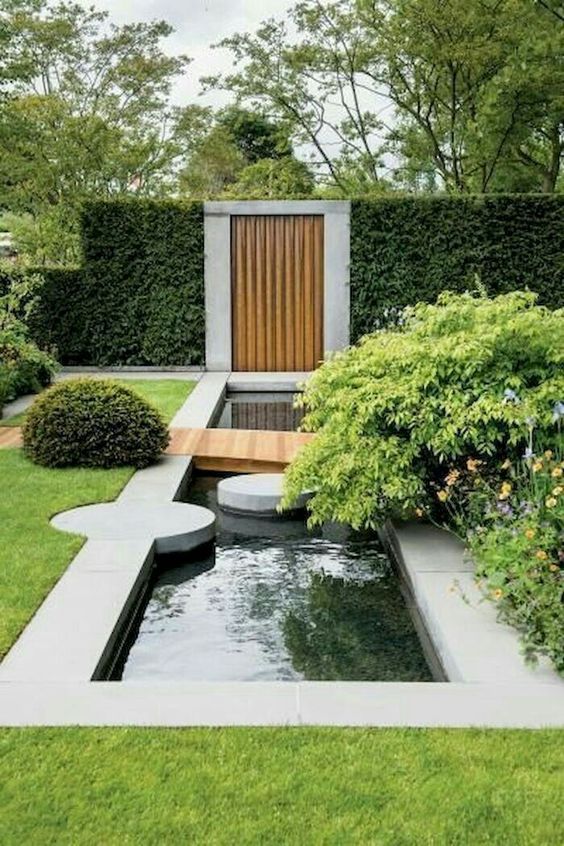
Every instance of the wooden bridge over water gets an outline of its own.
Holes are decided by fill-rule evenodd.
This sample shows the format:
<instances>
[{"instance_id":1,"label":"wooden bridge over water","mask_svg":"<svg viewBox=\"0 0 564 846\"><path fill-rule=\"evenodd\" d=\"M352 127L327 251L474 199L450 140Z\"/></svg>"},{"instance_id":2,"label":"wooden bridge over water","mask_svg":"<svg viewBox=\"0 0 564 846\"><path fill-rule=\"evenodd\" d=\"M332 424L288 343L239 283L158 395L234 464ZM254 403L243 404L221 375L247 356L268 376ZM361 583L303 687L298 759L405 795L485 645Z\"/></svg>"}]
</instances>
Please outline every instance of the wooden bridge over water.
<instances>
[{"instance_id":1,"label":"wooden bridge over water","mask_svg":"<svg viewBox=\"0 0 564 846\"><path fill-rule=\"evenodd\" d=\"M171 438L166 453L172 455L192 455L197 469L224 472L281 472L293 459L301 448L313 438L313 434L306 433L264 430L214 429L193 429L171 428L170 432ZM21 428L17 427L0 427L0 448L12 448L22 446Z\"/></svg>"}]
</instances>

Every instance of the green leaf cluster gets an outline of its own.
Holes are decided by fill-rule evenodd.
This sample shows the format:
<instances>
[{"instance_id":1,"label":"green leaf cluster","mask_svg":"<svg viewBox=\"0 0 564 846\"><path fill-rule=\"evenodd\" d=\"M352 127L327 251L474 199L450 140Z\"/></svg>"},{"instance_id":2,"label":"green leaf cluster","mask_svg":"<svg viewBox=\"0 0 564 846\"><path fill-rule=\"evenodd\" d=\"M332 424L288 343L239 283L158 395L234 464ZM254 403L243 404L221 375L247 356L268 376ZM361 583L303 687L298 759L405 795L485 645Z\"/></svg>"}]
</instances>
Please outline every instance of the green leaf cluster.
<instances>
[{"instance_id":1,"label":"green leaf cluster","mask_svg":"<svg viewBox=\"0 0 564 846\"><path fill-rule=\"evenodd\" d=\"M307 410L302 427L317 434L314 440L303 448L287 472L284 505L291 503L303 489L315 491L309 504L312 524L334 519L358 527L373 527L392 516L409 516L417 507L432 508L432 483L443 475L449 463L469 457L522 456L529 434L528 418L534 418L540 443L553 431L553 405L564 397L564 313L536 305L534 293L515 292L490 299L444 292L435 304L420 303L406 312L404 324L366 336L360 344L336 355L311 376L302 398ZM508 401L504 391L512 391L518 399Z\"/></svg>"},{"instance_id":2,"label":"green leaf cluster","mask_svg":"<svg viewBox=\"0 0 564 846\"><path fill-rule=\"evenodd\" d=\"M491 598L497 602L500 618L515 626L519 630L525 655L532 662L542 655L548 656L560 673L564 674L564 489L562 482L564 474L561 445L556 442L556 457L552 450L530 462L524 471L516 472L510 492L501 508L499 501L483 511L481 522L468 532L467 541L476 565L476 572Z\"/></svg>"},{"instance_id":3,"label":"green leaf cluster","mask_svg":"<svg viewBox=\"0 0 564 846\"><path fill-rule=\"evenodd\" d=\"M204 362L204 246L203 207L201 203L136 199L132 200L96 201L85 204L82 215L82 246L84 261L82 269L47 269L42 271L44 283L29 319L30 331L39 344L46 347L56 347L61 363L88 365L196 365Z\"/></svg>"},{"instance_id":4,"label":"green leaf cluster","mask_svg":"<svg viewBox=\"0 0 564 846\"><path fill-rule=\"evenodd\" d=\"M354 341L385 323L390 311L424 300L432 303L443 290L465 291L481 283L490 295L527 288L538 293L540 303L556 309L564 305L564 198L556 196L528 195L473 196L443 197L402 197L353 201L351 209L351 328Z\"/></svg>"}]
</instances>

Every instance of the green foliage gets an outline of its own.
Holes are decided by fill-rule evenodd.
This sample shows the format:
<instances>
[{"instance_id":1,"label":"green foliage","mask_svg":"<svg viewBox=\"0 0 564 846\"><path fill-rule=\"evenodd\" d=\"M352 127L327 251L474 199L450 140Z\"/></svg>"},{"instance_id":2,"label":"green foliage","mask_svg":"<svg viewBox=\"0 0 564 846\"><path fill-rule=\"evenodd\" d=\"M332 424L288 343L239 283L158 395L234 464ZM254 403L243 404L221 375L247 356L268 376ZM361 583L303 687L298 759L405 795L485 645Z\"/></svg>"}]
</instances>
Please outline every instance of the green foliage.
<instances>
[{"instance_id":1,"label":"green foliage","mask_svg":"<svg viewBox=\"0 0 564 846\"><path fill-rule=\"evenodd\" d=\"M108 13L74 3L54 3L49 0L26 0L1 3L4 42L0 60L0 82L4 76L11 80L10 96L0 100L0 206L14 213L10 227L21 253L32 263L68 264L78 261L80 204L87 198L103 198L135 192L144 196L164 193L174 181L176 157L182 152L175 136L175 116L169 100L174 79L183 73L189 61L185 56L169 56L162 48L162 43L174 30L163 20L112 25Z\"/></svg>"},{"instance_id":2,"label":"green foliage","mask_svg":"<svg viewBox=\"0 0 564 846\"><path fill-rule=\"evenodd\" d=\"M123 466L145 467L157 460L168 443L167 428L158 411L130 388L111 380L78 379L57 384L42 394L29 410L23 429L24 449L27 456L40 465L51 467L66 467L73 466L109 468Z\"/></svg>"},{"instance_id":3,"label":"green foliage","mask_svg":"<svg viewBox=\"0 0 564 846\"><path fill-rule=\"evenodd\" d=\"M313 524L335 519L356 526L374 526L391 516L408 516L418 507L431 507L431 485L454 459L521 455L528 444L529 431L525 419L535 417L540 442L553 434L553 407L564 395L564 313L537 306L532 293L514 292L491 300L443 292L436 305L420 304L407 312L404 325L367 336L359 345L336 355L311 376L302 399L308 409L302 427L317 434L314 440L304 447L286 473L285 503L291 503L303 489L316 491L309 504ZM514 390L520 401L509 401L505 392Z\"/></svg>"},{"instance_id":4,"label":"green foliage","mask_svg":"<svg viewBox=\"0 0 564 846\"><path fill-rule=\"evenodd\" d=\"M502 0L490 5L477 0L362 0L302 0L277 19L267 18L254 33L236 33L217 45L230 51L233 65L226 75L207 78L206 85L226 90L242 103L264 109L290 127L292 140L313 150L320 181L343 196L360 196L359 188L365 185L367 194L389 186L388 173L403 188L422 190L444 189L456 192L556 191L559 186L559 175L564 154L563 70L564 30L546 8L526 0ZM394 165L386 167L392 152Z\"/></svg>"},{"instance_id":5,"label":"green foliage","mask_svg":"<svg viewBox=\"0 0 564 846\"><path fill-rule=\"evenodd\" d=\"M27 318L41 283L40 277L8 262L0 262L0 417L3 404L22 394L36 392L50 383L57 366L53 358L47 353L40 350L29 338L27 327L23 321Z\"/></svg>"},{"instance_id":6,"label":"green foliage","mask_svg":"<svg viewBox=\"0 0 564 846\"><path fill-rule=\"evenodd\" d=\"M561 442L556 448L513 469L509 481L491 496L487 507L482 510L479 521L475 520L466 537L477 568L477 576L484 582L488 595L497 602L500 617L518 628L528 660L535 660L541 655L549 656L560 673L564 674L564 466Z\"/></svg>"},{"instance_id":7,"label":"green foliage","mask_svg":"<svg viewBox=\"0 0 564 846\"><path fill-rule=\"evenodd\" d=\"M301 198L311 196L314 188L314 179L306 164L290 157L282 159L264 159L248 166L239 174L237 181L224 192L223 196L241 199L280 199Z\"/></svg>"},{"instance_id":8,"label":"green foliage","mask_svg":"<svg viewBox=\"0 0 564 846\"><path fill-rule=\"evenodd\" d=\"M82 270L47 269L43 274L45 281L37 307L32 310L29 321L33 337L42 345L57 348L59 359L65 364L115 365L120 364L177 365L202 364L204 356L204 259L203 208L201 203L183 203L178 201L118 200L86 204L83 214L83 249L85 264Z\"/></svg>"},{"instance_id":9,"label":"green foliage","mask_svg":"<svg viewBox=\"0 0 564 846\"><path fill-rule=\"evenodd\" d=\"M254 164L261 160L268 159L280 159L292 156L293 150L284 126L269 119L263 113L243 109L238 106L230 106L218 113L217 124L228 132L235 145L248 164Z\"/></svg>"},{"instance_id":10,"label":"green foliage","mask_svg":"<svg viewBox=\"0 0 564 846\"><path fill-rule=\"evenodd\" d=\"M195 198L248 197L284 197L310 194L313 187L313 178L305 165L294 157L286 126L280 122L273 122L260 111L249 111L236 106L230 106L214 114L210 107L190 106L182 110L178 122L178 133L185 139L187 146L186 161L179 174L179 185L187 195Z\"/></svg>"},{"instance_id":11,"label":"green foliage","mask_svg":"<svg viewBox=\"0 0 564 846\"><path fill-rule=\"evenodd\" d=\"M463 291L474 288L477 279L482 281L490 295L527 288L539 293L539 303L558 309L564 302L564 199L559 197L535 196L413 198L403 197L353 202L351 212L351 327L353 341L386 322L386 312L421 301L434 301L443 290Z\"/></svg>"}]
</instances>

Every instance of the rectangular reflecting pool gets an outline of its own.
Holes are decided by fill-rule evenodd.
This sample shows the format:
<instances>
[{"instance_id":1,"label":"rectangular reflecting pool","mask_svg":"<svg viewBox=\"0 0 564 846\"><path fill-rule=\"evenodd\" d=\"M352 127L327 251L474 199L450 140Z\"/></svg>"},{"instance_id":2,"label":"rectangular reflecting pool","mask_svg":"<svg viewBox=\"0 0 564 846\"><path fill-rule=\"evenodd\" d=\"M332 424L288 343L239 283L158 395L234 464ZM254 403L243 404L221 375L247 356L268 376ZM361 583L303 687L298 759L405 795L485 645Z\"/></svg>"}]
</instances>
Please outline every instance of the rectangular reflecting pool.
<instances>
[{"instance_id":1,"label":"rectangular reflecting pool","mask_svg":"<svg viewBox=\"0 0 564 846\"><path fill-rule=\"evenodd\" d=\"M332 525L311 533L302 519L254 518L227 514L217 509L216 489L218 477L202 476L194 478L187 500L214 510L219 517L216 544L190 560L160 559L148 601L117 673L125 681L222 681L331 680L433 681L397 576L377 537Z\"/></svg>"},{"instance_id":2,"label":"rectangular reflecting pool","mask_svg":"<svg viewBox=\"0 0 564 846\"><path fill-rule=\"evenodd\" d=\"M251 430L296 431L303 417L303 410L294 408L294 394L289 392L255 393L241 393L228 394L219 419L217 423L217 428L225 428Z\"/></svg>"}]
</instances>

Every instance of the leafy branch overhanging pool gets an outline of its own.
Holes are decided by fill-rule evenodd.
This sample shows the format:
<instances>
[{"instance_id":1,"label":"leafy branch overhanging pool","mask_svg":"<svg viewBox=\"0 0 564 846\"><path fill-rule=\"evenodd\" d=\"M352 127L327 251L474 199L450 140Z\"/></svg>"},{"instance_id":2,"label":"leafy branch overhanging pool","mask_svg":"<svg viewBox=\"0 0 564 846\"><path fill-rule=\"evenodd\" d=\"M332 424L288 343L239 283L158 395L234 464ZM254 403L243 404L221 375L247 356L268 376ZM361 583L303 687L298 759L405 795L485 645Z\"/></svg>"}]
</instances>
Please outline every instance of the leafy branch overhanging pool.
<instances>
[{"instance_id":1,"label":"leafy branch overhanging pool","mask_svg":"<svg viewBox=\"0 0 564 846\"><path fill-rule=\"evenodd\" d=\"M217 534L213 547L201 549L190 557L161 557L134 626L117 663L114 677L125 681L276 681L315 680L432 681L433 677L414 624L414 609L408 607L409 597L376 534L358 533L343 526L329 525L314 531L307 530L304 514L291 517L255 517L230 514L218 508L216 489L220 476L195 476L190 486L186 501L207 507L217 514ZM296 429L302 414L292 406L291 393L229 395L217 424L221 427L256 429Z\"/></svg>"}]
</instances>

